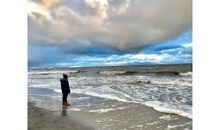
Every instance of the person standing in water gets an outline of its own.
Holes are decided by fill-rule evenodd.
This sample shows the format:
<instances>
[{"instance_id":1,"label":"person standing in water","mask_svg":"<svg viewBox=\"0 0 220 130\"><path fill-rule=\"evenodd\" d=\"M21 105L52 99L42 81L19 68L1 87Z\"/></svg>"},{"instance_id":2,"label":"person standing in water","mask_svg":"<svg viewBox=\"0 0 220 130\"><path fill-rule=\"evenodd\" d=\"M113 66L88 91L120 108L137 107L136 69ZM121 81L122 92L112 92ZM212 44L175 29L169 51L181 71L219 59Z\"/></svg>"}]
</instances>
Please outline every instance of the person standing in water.
<instances>
[{"instance_id":1,"label":"person standing in water","mask_svg":"<svg viewBox=\"0 0 220 130\"><path fill-rule=\"evenodd\" d=\"M67 101L68 94L70 94L70 89L68 80L68 76L65 74L63 74L63 78L60 79L61 84L61 88L63 96L62 101L63 101L63 105L65 106L69 106L70 105Z\"/></svg>"}]
</instances>

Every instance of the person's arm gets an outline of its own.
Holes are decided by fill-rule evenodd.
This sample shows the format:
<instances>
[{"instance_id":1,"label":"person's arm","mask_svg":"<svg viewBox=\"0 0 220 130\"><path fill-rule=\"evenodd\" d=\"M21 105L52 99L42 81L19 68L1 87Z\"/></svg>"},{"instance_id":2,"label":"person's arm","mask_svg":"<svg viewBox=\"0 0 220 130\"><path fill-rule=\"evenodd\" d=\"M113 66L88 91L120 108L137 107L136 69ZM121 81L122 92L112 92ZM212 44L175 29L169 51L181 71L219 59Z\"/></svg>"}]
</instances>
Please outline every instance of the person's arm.
<instances>
[{"instance_id":1,"label":"person's arm","mask_svg":"<svg viewBox=\"0 0 220 130\"><path fill-rule=\"evenodd\" d=\"M60 82L66 80L62 78L61 77Z\"/></svg>"},{"instance_id":2,"label":"person's arm","mask_svg":"<svg viewBox=\"0 0 220 130\"><path fill-rule=\"evenodd\" d=\"M70 91L69 82L67 80L68 86L68 93L72 92Z\"/></svg>"}]
</instances>

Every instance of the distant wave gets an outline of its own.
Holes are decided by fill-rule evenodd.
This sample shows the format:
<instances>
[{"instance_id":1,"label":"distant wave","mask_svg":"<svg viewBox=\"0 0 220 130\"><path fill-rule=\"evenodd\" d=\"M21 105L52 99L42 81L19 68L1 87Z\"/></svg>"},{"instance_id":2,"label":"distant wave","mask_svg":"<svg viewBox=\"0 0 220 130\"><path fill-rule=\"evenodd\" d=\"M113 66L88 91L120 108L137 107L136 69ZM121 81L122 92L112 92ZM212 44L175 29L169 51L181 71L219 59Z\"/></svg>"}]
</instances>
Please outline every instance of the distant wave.
<instances>
[{"instance_id":1,"label":"distant wave","mask_svg":"<svg viewBox=\"0 0 220 130\"><path fill-rule=\"evenodd\" d=\"M98 73L105 75L128 75L136 73L139 73L135 71L101 71Z\"/></svg>"},{"instance_id":2,"label":"distant wave","mask_svg":"<svg viewBox=\"0 0 220 130\"><path fill-rule=\"evenodd\" d=\"M176 71L158 71L160 72L155 72L155 74L160 75L165 75L170 76L179 75L180 73Z\"/></svg>"},{"instance_id":3,"label":"distant wave","mask_svg":"<svg viewBox=\"0 0 220 130\"><path fill-rule=\"evenodd\" d=\"M70 74L79 73L81 71L79 70L72 70L70 73Z\"/></svg>"},{"instance_id":4,"label":"distant wave","mask_svg":"<svg viewBox=\"0 0 220 130\"><path fill-rule=\"evenodd\" d=\"M130 84L136 85L141 84L149 84L153 83L149 80L145 81L138 80L136 81L132 81L131 83L131 81L127 83Z\"/></svg>"},{"instance_id":5,"label":"distant wave","mask_svg":"<svg viewBox=\"0 0 220 130\"><path fill-rule=\"evenodd\" d=\"M145 70L141 71L140 70L138 71L133 71L135 70L129 71L123 71L117 70L119 71L114 70L110 71L112 70L106 70L98 72L103 75L130 75L139 74L143 75L144 74L155 74L159 76L177 76L182 75L191 76L192 74L192 72L181 73L177 71L143 71Z\"/></svg>"},{"instance_id":6,"label":"distant wave","mask_svg":"<svg viewBox=\"0 0 220 130\"><path fill-rule=\"evenodd\" d=\"M69 71L65 70L49 71L45 70L47 71L38 71L34 70L36 71L29 71L28 74L35 75L43 75L56 74L64 74L62 73L71 74L78 73L81 71L79 70L73 70Z\"/></svg>"},{"instance_id":7,"label":"distant wave","mask_svg":"<svg viewBox=\"0 0 220 130\"><path fill-rule=\"evenodd\" d=\"M174 79L176 80L172 79L167 80L169 79L166 80L162 79L151 79L149 82L152 84L156 84L161 86L165 85L169 85L173 86L171 85L180 86L187 86L192 87L192 80L180 79Z\"/></svg>"},{"instance_id":8,"label":"distant wave","mask_svg":"<svg viewBox=\"0 0 220 130\"><path fill-rule=\"evenodd\" d=\"M192 72L187 72L183 73L180 73L180 75L185 76L192 76Z\"/></svg>"}]
</instances>

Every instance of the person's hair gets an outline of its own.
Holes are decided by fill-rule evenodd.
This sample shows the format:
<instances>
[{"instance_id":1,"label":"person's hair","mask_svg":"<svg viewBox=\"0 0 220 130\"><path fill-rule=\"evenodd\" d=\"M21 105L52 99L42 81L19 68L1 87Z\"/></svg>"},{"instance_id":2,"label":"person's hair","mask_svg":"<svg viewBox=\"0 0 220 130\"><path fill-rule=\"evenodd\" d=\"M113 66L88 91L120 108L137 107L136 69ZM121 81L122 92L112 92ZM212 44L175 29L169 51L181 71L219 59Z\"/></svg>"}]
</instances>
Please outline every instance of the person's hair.
<instances>
[{"instance_id":1,"label":"person's hair","mask_svg":"<svg viewBox=\"0 0 220 130\"><path fill-rule=\"evenodd\" d=\"M63 74L63 78L67 78L69 77L65 74Z\"/></svg>"}]
</instances>

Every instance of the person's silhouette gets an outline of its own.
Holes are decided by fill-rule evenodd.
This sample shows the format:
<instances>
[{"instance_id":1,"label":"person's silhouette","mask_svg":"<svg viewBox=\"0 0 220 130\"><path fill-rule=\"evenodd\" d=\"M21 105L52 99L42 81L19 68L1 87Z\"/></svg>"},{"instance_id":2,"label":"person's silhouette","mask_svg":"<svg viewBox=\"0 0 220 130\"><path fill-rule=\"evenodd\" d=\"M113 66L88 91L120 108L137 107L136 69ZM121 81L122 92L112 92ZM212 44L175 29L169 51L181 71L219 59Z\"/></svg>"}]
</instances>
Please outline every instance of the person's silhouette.
<instances>
[{"instance_id":1,"label":"person's silhouette","mask_svg":"<svg viewBox=\"0 0 220 130\"><path fill-rule=\"evenodd\" d=\"M63 74L63 78L60 79L61 84L61 88L63 96L62 101L63 101L63 105L68 106L70 105L67 101L68 94L70 94L70 89L68 80L68 76L65 74Z\"/></svg>"}]
</instances>

